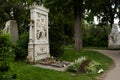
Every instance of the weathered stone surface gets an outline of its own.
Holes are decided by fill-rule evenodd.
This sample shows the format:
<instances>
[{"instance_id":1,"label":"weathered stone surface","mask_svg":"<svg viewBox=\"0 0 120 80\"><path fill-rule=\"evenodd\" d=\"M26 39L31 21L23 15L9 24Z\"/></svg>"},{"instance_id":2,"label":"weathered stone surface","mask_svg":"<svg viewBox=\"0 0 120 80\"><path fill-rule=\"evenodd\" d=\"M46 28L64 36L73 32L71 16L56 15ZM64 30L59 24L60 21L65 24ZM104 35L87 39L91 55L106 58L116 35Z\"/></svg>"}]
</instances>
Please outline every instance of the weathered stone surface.
<instances>
[{"instance_id":1,"label":"weathered stone surface","mask_svg":"<svg viewBox=\"0 0 120 80\"><path fill-rule=\"evenodd\" d=\"M108 39L109 39L108 42L108 47L111 48L120 48L120 26L117 24L113 24L112 27L111 33L109 34Z\"/></svg>"},{"instance_id":2,"label":"weathered stone surface","mask_svg":"<svg viewBox=\"0 0 120 80\"><path fill-rule=\"evenodd\" d=\"M10 20L6 22L5 27L3 30L4 33L9 33L12 41L14 43L18 40L19 36L18 33L18 29L17 24L15 20Z\"/></svg>"},{"instance_id":3,"label":"weathered stone surface","mask_svg":"<svg viewBox=\"0 0 120 80\"><path fill-rule=\"evenodd\" d=\"M31 20L29 33L29 37L28 52L28 57L27 57L29 62L31 62L36 63L38 60L43 59L49 57L50 57L49 50L49 46L48 31L48 14L49 10L44 7L41 5L42 6L38 5L33 5L31 8Z\"/></svg>"}]
</instances>

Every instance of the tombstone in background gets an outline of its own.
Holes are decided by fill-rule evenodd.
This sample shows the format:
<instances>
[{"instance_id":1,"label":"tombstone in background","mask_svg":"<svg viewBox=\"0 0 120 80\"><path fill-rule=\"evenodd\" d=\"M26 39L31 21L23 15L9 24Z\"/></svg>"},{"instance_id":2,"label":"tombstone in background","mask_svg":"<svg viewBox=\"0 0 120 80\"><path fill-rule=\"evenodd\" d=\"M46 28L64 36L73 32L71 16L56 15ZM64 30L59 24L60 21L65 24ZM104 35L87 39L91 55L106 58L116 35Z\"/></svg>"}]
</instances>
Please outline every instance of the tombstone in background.
<instances>
[{"instance_id":1,"label":"tombstone in background","mask_svg":"<svg viewBox=\"0 0 120 80\"><path fill-rule=\"evenodd\" d=\"M117 24L113 24L112 27L112 28L111 32L108 37L109 41L108 39L108 47L111 48L120 48L120 25L117 25L120 24L120 22Z\"/></svg>"},{"instance_id":2,"label":"tombstone in background","mask_svg":"<svg viewBox=\"0 0 120 80\"><path fill-rule=\"evenodd\" d=\"M34 4L31 8L31 20L29 32L29 37L28 50L28 54L27 58L29 62L34 63L35 63L40 60L45 58L50 57L49 50L49 46L48 31L48 14L49 10L44 7L42 6L44 5L38 5Z\"/></svg>"},{"instance_id":3,"label":"tombstone in background","mask_svg":"<svg viewBox=\"0 0 120 80\"><path fill-rule=\"evenodd\" d=\"M5 27L3 30L3 33L9 33L12 41L14 43L19 39L18 30L17 24L15 20L10 20L6 22Z\"/></svg>"}]
</instances>

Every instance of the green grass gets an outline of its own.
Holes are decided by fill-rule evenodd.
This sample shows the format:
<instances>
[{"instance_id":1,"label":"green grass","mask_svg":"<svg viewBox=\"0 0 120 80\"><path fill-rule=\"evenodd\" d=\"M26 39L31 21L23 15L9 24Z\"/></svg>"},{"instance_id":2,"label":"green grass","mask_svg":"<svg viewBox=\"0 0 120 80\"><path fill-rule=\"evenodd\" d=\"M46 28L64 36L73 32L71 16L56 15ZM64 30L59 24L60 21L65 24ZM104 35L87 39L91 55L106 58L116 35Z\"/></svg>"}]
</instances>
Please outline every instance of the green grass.
<instances>
[{"instance_id":1,"label":"green grass","mask_svg":"<svg viewBox=\"0 0 120 80\"><path fill-rule=\"evenodd\" d=\"M97 47L91 46L93 47L89 46L91 47L82 47L85 49L103 49L101 50L110 49L107 47ZM73 49L74 48L74 44L69 45L63 47L66 49Z\"/></svg>"},{"instance_id":2,"label":"green grass","mask_svg":"<svg viewBox=\"0 0 120 80\"><path fill-rule=\"evenodd\" d=\"M91 74L85 75L87 74L77 74L73 76L71 73L65 72L61 72L52 70L44 69L36 67L23 63L21 63L17 62L13 64L12 67L14 67L14 71L18 71L17 72L19 75L18 76L20 80L95 80L89 75Z\"/></svg>"},{"instance_id":3,"label":"green grass","mask_svg":"<svg viewBox=\"0 0 120 80\"><path fill-rule=\"evenodd\" d=\"M61 59L69 61L73 61L78 58L82 56L86 56L88 58L92 60L94 60L102 64L103 65L103 69L107 70L108 69L108 65L109 67L112 63L113 65L113 63L112 59L111 59L104 55L99 53L100 52L95 51L87 50L86 49L81 51L77 51L73 49L66 49L65 52L60 58Z\"/></svg>"},{"instance_id":4,"label":"green grass","mask_svg":"<svg viewBox=\"0 0 120 80\"><path fill-rule=\"evenodd\" d=\"M82 74L78 73L74 75L72 73L66 72L61 72L47 69L43 69L38 67L35 67L25 63L21 62L15 62L11 65L12 67L14 72L18 73L18 78L21 80L96 80L96 77L100 75L98 74ZM79 57L84 56L88 57L89 58L99 62L103 65L103 69L106 69L104 70L108 69L108 68L113 62L112 60L107 57L103 55L98 53L98 52L87 50L77 51L70 49L65 49L65 50L64 54L60 57L58 58L69 61L73 61Z\"/></svg>"},{"instance_id":5,"label":"green grass","mask_svg":"<svg viewBox=\"0 0 120 80\"><path fill-rule=\"evenodd\" d=\"M84 49L99 49L102 50L100 49L105 50L109 48L107 47L84 47Z\"/></svg>"}]
</instances>

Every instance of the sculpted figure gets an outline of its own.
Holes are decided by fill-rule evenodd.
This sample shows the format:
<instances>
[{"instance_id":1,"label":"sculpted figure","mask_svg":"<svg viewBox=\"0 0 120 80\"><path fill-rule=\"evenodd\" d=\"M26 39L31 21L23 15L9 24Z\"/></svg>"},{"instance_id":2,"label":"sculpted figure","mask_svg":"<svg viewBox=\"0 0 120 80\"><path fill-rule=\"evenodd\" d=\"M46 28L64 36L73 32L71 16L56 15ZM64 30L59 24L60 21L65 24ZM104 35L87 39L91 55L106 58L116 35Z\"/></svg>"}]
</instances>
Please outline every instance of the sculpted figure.
<instances>
[{"instance_id":1,"label":"sculpted figure","mask_svg":"<svg viewBox=\"0 0 120 80\"><path fill-rule=\"evenodd\" d=\"M46 33L44 27L42 25L40 20L37 20L37 39L45 39L46 35L45 36Z\"/></svg>"},{"instance_id":2,"label":"sculpted figure","mask_svg":"<svg viewBox=\"0 0 120 80\"><path fill-rule=\"evenodd\" d=\"M112 29L110 35L107 37L109 38L109 42L108 46L111 47L116 48L120 46L120 21L118 24L114 24L112 25Z\"/></svg>"}]
</instances>

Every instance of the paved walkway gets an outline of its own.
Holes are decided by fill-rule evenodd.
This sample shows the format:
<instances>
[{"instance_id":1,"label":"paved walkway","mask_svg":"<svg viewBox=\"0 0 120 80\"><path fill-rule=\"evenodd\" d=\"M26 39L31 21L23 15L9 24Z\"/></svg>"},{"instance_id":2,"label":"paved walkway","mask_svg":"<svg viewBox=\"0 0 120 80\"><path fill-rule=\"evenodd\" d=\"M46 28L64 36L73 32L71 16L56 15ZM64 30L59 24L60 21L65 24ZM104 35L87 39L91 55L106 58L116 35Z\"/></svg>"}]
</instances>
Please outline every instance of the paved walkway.
<instances>
[{"instance_id":1,"label":"paved walkway","mask_svg":"<svg viewBox=\"0 0 120 80\"><path fill-rule=\"evenodd\" d=\"M108 72L104 77L102 80L120 80L120 50L96 50L100 52L100 53L104 53L102 54L106 55L114 60L115 64L115 67L113 68L109 71Z\"/></svg>"}]
</instances>

